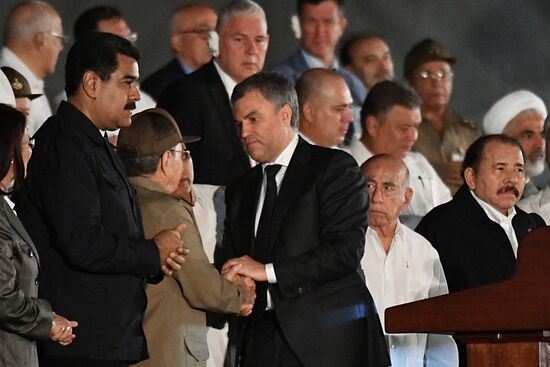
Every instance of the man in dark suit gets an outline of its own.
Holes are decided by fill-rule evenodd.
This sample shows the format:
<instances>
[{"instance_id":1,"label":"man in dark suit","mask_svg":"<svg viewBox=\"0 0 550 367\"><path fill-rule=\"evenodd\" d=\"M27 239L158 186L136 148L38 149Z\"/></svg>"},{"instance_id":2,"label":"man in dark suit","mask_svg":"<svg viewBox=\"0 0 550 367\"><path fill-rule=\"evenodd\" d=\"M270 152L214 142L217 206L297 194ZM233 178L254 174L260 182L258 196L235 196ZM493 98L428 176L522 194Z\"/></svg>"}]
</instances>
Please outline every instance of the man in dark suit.
<instances>
[{"instance_id":1,"label":"man in dark suit","mask_svg":"<svg viewBox=\"0 0 550 367\"><path fill-rule=\"evenodd\" d=\"M158 101L164 89L172 82L194 71L211 60L211 51L208 44L209 32L214 31L217 19L217 14L210 6L203 4L187 4L180 7L175 10L171 20L171 31L170 44L175 56L170 62L146 78L140 87Z\"/></svg>"},{"instance_id":2,"label":"man in dark suit","mask_svg":"<svg viewBox=\"0 0 550 367\"><path fill-rule=\"evenodd\" d=\"M364 235L367 225L368 193L360 171L351 156L341 151L311 145L297 136L298 112L297 97L291 82L278 74L259 73L238 84L232 96L236 120L246 149L253 159L261 163L226 188L227 214L222 248L217 261L225 272L235 269L257 281L257 296L250 322L241 319L238 323L230 325L230 350L241 356L241 366L316 366L385 366L389 364L385 343L372 299L365 285L359 264L364 248Z\"/></svg>"},{"instance_id":3,"label":"man in dark suit","mask_svg":"<svg viewBox=\"0 0 550 367\"><path fill-rule=\"evenodd\" d=\"M537 214L528 214L515 206L521 197L525 184L524 155L520 145L515 139L502 135L487 135L476 140L467 151L463 164L463 176L465 183L454 196L452 200L435 208L428 213L419 224L416 231L425 237L438 252L445 273L450 293L501 281L511 276L515 269L517 250L521 240L533 229L546 224ZM459 346L461 367L466 365L465 350Z\"/></svg>"},{"instance_id":4,"label":"man in dark suit","mask_svg":"<svg viewBox=\"0 0 550 367\"><path fill-rule=\"evenodd\" d=\"M66 90L69 100L61 103L56 115L48 119L36 135L35 151L29 165L26 185L17 209L40 254L42 266L40 296L50 301L57 311L68 317L79 321L78 335L70 349L64 349L52 344L44 345L47 366L126 366L130 363L147 358L147 347L142 328L146 300L144 281L160 281L163 273L172 274L167 265L177 270L183 259L177 252L182 252L179 231L165 230L155 235L152 240L144 239L140 211L120 160L107 140L104 131L129 126L132 109L140 97L136 87L139 54L136 48L126 39L107 33L93 33L79 40L69 51L66 64Z\"/></svg>"},{"instance_id":5,"label":"man in dark suit","mask_svg":"<svg viewBox=\"0 0 550 367\"><path fill-rule=\"evenodd\" d=\"M528 214L515 206L521 197L525 183L523 150L516 140L502 135L488 135L475 140L466 153L463 167L463 174L466 184L462 186L450 202L435 208L427 214L415 230L424 236L438 250L446 276L450 293L504 280L512 274L515 268L517 249L522 238L534 228L545 225L543 220L537 214Z\"/></svg>"},{"instance_id":6,"label":"man in dark suit","mask_svg":"<svg viewBox=\"0 0 550 367\"><path fill-rule=\"evenodd\" d=\"M251 163L243 148L235 127L229 98L235 85L249 76L261 71L263 67L269 39L265 15L262 8L257 4L249 0L234 0L224 5L220 11L218 23L216 27L219 37L219 56L193 73L173 83L166 88L157 105L167 110L176 120L181 130L188 134L202 136L202 141L189 145L195 164L195 182L199 184L224 185L240 175L250 168Z\"/></svg>"}]
</instances>

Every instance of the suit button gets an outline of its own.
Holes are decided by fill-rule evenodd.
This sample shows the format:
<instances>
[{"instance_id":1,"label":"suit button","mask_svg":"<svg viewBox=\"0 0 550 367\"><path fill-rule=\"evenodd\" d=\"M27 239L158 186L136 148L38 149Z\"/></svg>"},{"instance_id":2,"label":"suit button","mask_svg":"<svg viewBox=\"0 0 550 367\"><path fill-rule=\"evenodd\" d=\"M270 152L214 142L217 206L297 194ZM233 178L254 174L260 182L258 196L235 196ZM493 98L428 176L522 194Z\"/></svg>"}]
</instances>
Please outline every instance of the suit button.
<instances>
[{"instance_id":1,"label":"suit button","mask_svg":"<svg viewBox=\"0 0 550 367\"><path fill-rule=\"evenodd\" d=\"M304 289L302 287L298 287L297 289L297 293L299 294L303 294L304 293Z\"/></svg>"},{"instance_id":2,"label":"suit button","mask_svg":"<svg viewBox=\"0 0 550 367\"><path fill-rule=\"evenodd\" d=\"M33 257L34 255L34 254L32 250L33 249L29 249L28 251L28 255L29 257Z\"/></svg>"}]
</instances>

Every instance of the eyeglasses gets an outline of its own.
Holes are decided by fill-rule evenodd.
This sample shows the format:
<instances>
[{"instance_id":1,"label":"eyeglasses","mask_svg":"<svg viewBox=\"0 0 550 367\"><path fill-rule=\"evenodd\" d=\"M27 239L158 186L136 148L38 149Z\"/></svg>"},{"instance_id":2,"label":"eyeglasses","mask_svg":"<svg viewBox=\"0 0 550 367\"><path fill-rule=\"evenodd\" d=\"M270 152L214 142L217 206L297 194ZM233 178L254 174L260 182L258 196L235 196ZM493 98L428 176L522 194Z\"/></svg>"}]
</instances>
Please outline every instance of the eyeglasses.
<instances>
[{"instance_id":1,"label":"eyeglasses","mask_svg":"<svg viewBox=\"0 0 550 367\"><path fill-rule=\"evenodd\" d=\"M191 158L191 152L188 150L184 150L170 149L172 150L168 150L175 156L178 153L180 153L182 157L183 160L189 160L187 159Z\"/></svg>"},{"instance_id":2,"label":"eyeglasses","mask_svg":"<svg viewBox=\"0 0 550 367\"><path fill-rule=\"evenodd\" d=\"M426 80L430 78L434 80L447 80L453 77L454 75L452 71L443 71L441 70L433 72L431 71L421 70L416 74L416 78L424 80Z\"/></svg>"},{"instance_id":3,"label":"eyeglasses","mask_svg":"<svg viewBox=\"0 0 550 367\"><path fill-rule=\"evenodd\" d=\"M196 34L201 36L205 36L208 35L209 32L213 31L213 29L203 28L196 28L198 29L193 29L181 31L176 32L176 34Z\"/></svg>"},{"instance_id":4,"label":"eyeglasses","mask_svg":"<svg viewBox=\"0 0 550 367\"><path fill-rule=\"evenodd\" d=\"M67 44L69 41L69 36L66 36L62 34L58 33L54 31L50 31L52 32L42 32L56 38L58 38L63 44Z\"/></svg>"}]
</instances>

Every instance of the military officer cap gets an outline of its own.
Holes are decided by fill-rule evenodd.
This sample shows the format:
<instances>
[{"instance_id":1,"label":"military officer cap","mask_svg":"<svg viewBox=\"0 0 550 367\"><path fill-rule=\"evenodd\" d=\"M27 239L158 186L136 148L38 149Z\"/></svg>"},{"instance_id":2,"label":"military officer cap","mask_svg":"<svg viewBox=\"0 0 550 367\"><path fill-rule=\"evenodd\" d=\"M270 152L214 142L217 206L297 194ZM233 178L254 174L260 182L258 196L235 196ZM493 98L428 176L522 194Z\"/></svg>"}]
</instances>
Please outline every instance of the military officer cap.
<instances>
[{"instance_id":1,"label":"military officer cap","mask_svg":"<svg viewBox=\"0 0 550 367\"><path fill-rule=\"evenodd\" d=\"M42 94L32 93L30 85L26 78L20 73L14 69L10 67L5 66L1 68L1 69L8 79L9 82L15 97L16 98L28 98L32 100L38 97L42 96Z\"/></svg>"},{"instance_id":2,"label":"military officer cap","mask_svg":"<svg viewBox=\"0 0 550 367\"><path fill-rule=\"evenodd\" d=\"M456 62L456 59L439 43L429 38L427 38L416 44L407 54L405 58L404 69L404 74L407 79L411 79L412 74L417 67L425 63L433 61L445 61L452 65Z\"/></svg>"}]
</instances>

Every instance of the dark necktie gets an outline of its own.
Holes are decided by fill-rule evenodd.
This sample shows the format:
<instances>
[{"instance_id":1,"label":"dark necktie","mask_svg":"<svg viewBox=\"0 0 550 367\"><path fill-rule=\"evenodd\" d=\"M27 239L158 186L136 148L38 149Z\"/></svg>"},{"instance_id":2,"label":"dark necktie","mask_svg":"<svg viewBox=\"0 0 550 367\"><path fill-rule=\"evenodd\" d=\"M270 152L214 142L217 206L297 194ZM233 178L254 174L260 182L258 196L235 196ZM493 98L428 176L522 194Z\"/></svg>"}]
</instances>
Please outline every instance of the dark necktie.
<instances>
[{"instance_id":1,"label":"dark necktie","mask_svg":"<svg viewBox=\"0 0 550 367\"><path fill-rule=\"evenodd\" d=\"M255 238L252 254L254 259L264 264L268 262L269 250L269 243L272 217L277 197L277 187L275 177L282 165L269 165L265 167L266 185L265 197ZM257 298L254 307L255 318L259 318L265 310L267 303L267 282L257 284Z\"/></svg>"}]
</instances>

